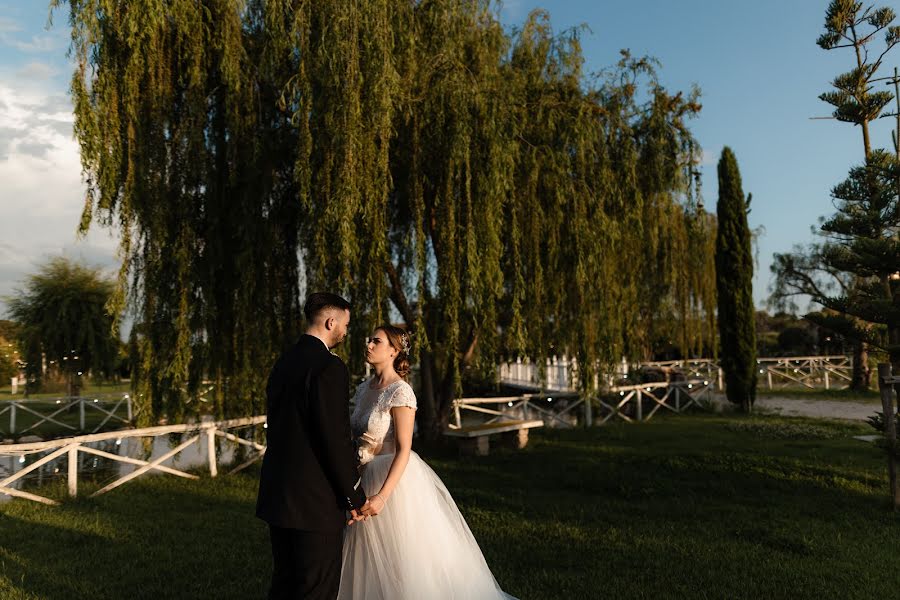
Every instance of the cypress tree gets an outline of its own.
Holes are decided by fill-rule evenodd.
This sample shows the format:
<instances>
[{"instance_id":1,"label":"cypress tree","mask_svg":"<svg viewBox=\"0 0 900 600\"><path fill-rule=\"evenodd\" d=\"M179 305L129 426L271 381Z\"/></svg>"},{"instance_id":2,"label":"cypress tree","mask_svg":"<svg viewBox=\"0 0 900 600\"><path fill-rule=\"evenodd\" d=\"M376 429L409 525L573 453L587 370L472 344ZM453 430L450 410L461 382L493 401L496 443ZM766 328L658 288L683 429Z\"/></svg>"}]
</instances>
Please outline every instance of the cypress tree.
<instances>
[{"instance_id":1,"label":"cypress tree","mask_svg":"<svg viewBox=\"0 0 900 600\"><path fill-rule=\"evenodd\" d=\"M756 363L755 314L752 295L753 264L751 250L751 235L747 219L751 196L744 197L737 160L730 148L725 147L718 164L719 196L717 206L718 226L716 240L716 275L718 306L718 321L720 340L720 363L724 372L726 392L729 401L740 406L744 412L750 412L756 396Z\"/></svg>"}]
</instances>

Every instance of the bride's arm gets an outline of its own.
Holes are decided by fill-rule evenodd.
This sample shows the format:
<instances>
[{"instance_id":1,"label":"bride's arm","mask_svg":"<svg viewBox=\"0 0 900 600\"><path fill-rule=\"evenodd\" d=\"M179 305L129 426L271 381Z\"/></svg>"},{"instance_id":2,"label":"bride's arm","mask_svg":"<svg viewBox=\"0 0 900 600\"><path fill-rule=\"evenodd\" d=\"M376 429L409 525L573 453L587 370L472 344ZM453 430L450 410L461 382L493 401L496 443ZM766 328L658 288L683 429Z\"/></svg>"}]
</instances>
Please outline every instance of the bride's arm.
<instances>
[{"instance_id":1,"label":"bride's arm","mask_svg":"<svg viewBox=\"0 0 900 600\"><path fill-rule=\"evenodd\" d=\"M393 423L395 435L395 454L383 486L376 496L370 497L371 507L370 515L376 515L382 511L388 500L403 474L409 461L412 443L415 412L414 408L403 406L398 406L391 409ZM381 502L376 501L381 497Z\"/></svg>"}]
</instances>

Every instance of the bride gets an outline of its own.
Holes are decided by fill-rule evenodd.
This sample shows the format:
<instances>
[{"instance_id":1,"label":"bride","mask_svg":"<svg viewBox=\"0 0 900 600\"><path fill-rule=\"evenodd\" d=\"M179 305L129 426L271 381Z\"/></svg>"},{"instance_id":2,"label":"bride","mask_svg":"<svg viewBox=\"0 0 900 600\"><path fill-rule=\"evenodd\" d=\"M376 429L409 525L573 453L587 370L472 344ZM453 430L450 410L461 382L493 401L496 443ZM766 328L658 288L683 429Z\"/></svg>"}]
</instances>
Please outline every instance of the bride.
<instances>
[{"instance_id":1,"label":"bride","mask_svg":"<svg viewBox=\"0 0 900 600\"><path fill-rule=\"evenodd\" d=\"M409 335L401 329L387 324L377 328L367 343L366 361L374 367L375 375L357 387L351 426L358 443L362 486L370 495L363 520L345 529L339 600L418 600L422 599L515 600L501 590L493 576L470 530L447 489L433 471L411 450L416 400L413 390L404 379L409 371Z\"/></svg>"}]
</instances>

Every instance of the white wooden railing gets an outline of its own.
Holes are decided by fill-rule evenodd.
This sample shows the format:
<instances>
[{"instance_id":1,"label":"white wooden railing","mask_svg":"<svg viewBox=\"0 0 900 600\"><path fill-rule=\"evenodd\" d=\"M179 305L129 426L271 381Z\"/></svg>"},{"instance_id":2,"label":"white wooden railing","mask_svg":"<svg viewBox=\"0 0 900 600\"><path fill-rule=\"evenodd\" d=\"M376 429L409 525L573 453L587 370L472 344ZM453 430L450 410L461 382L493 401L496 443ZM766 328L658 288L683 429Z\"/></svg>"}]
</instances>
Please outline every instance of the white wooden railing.
<instances>
[{"instance_id":1,"label":"white wooden railing","mask_svg":"<svg viewBox=\"0 0 900 600\"><path fill-rule=\"evenodd\" d=\"M674 413L680 413L693 406L702 407L709 405L710 380L687 380L689 381L656 382L614 387L609 390L610 395L617 400L607 401L602 397L597 400L601 410L605 409L605 414L601 414L594 424L604 424L615 416L629 422L641 422L650 420L661 408ZM649 404L649 411L645 411L645 404Z\"/></svg>"},{"instance_id":2,"label":"white wooden railing","mask_svg":"<svg viewBox=\"0 0 900 600\"><path fill-rule=\"evenodd\" d=\"M519 413L531 419L534 412L547 423L558 424L567 427L572 425L565 417L573 412L576 407L584 406L585 400L576 394L570 393L556 393L552 395L544 394L525 394L518 396L482 398L463 398L455 400L453 404L453 417L449 425L450 429L458 429L462 427L463 419L463 413L474 413L490 416L484 423L493 423L505 418L518 418ZM552 404L555 400L558 405L565 404L565 409L554 410Z\"/></svg>"},{"instance_id":3,"label":"white wooden railing","mask_svg":"<svg viewBox=\"0 0 900 600\"><path fill-rule=\"evenodd\" d=\"M766 387L771 390L798 385L811 389L819 388L830 389L834 381L851 381L852 360L849 356L837 355L832 356L784 357L761 357L757 359L760 379L765 378ZM578 385L576 360L555 357L544 362L542 375L538 364L521 358L513 362L500 363L498 369L500 383L527 389L566 392L576 391ZM630 375L629 370L658 368L668 373L676 372L687 379L700 379L713 382L719 392L724 389L723 372L715 360L703 358L679 360L644 362L631 366L624 362L616 365L606 383L611 386L614 380L627 380ZM601 388L596 377L592 389Z\"/></svg>"},{"instance_id":4,"label":"white wooden railing","mask_svg":"<svg viewBox=\"0 0 900 600\"><path fill-rule=\"evenodd\" d=\"M765 376L768 390L776 389L798 384L810 389L815 389L821 386L829 390L833 380L845 382L850 382L852 378L852 357L848 356L838 355L836 356L823 356L764 358L758 360L760 377Z\"/></svg>"},{"instance_id":5,"label":"white wooden railing","mask_svg":"<svg viewBox=\"0 0 900 600\"><path fill-rule=\"evenodd\" d=\"M0 435L4 434L10 436L21 435L37 429L42 424L51 423L66 430L77 432L86 432L86 414L90 411L97 411L106 416L90 433L95 433L110 421L130 424L132 420L132 402L129 394L116 394L111 401L109 395L104 396L9 400L0 403ZM76 407L79 413L78 427L61 421L55 418L62 413L71 410ZM17 420L24 413L39 419L27 427L21 428ZM116 414L123 405L126 413L125 417Z\"/></svg>"},{"instance_id":6,"label":"white wooden railing","mask_svg":"<svg viewBox=\"0 0 900 600\"><path fill-rule=\"evenodd\" d=\"M106 485L91 495L96 496L106 493L150 471L157 471L191 479L198 479L196 475L161 464L193 445L205 440L207 448L207 462L211 477L216 477L218 473L216 446L217 437L251 448L256 451L249 459L231 470L229 474L240 471L260 459L265 454L266 446L236 435L230 431L266 423L266 416L257 416L223 421L132 429L37 442L0 445L0 455L19 457L23 463L27 455L50 452L43 457L17 472L0 481L0 494L18 497L50 505L58 505L57 501L11 487L13 483L35 470L55 460L67 455L68 494L73 497L78 494L78 452L89 454L136 466L135 470ZM173 433L195 433L190 438L164 454L151 460L143 460L111 453L89 447L87 443L137 437L152 438Z\"/></svg>"},{"instance_id":7,"label":"white wooden railing","mask_svg":"<svg viewBox=\"0 0 900 600\"><path fill-rule=\"evenodd\" d=\"M630 422L641 422L649 420L662 409L675 413L680 413L691 407L702 407L709 404L708 395L711 387L711 380L697 380L646 383L635 385L610 387L597 397L585 397L569 392L538 393L507 397L483 398L464 398L455 400L453 404L453 414L449 427L454 430L463 427L463 413L474 413L488 417L484 423L492 423L505 419L532 418L536 415L549 426L573 427L572 417L576 408L582 407L584 423L592 425L604 424L614 417ZM593 411L596 404L599 414L594 419Z\"/></svg>"},{"instance_id":8,"label":"white wooden railing","mask_svg":"<svg viewBox=\"0 0 900 600\"><path fill-rule=\"evenodd\" d=\"M574 392L577 388L577 380L575 376L575 369L576 361L565 358L554 357L546 359L544 366L544 377L541 376L539 365L527 359L518 358L513 362L504 362L499 364L498 372L500 382L508 385L530 389L542 389L560 392Z\"/></svg>"}]
</instances>

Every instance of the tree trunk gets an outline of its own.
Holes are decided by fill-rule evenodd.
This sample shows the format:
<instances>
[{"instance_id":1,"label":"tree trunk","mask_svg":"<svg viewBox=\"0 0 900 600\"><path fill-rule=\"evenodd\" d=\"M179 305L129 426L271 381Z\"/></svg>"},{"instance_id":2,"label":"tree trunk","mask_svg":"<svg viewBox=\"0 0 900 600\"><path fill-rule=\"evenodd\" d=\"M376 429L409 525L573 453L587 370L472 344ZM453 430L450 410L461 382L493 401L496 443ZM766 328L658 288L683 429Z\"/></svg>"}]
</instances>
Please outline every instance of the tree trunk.
<instances>
[{"instance_id":1,"label":"tree trunk","mask_svg":"<svg viewBox=\"0 0 900 600\"><path fill-rule=\"evenodd\" d=\"M433 357L430 351L423 350L420 354L420 367L421 389L418 401L418 407L419 433L428 441L436 440L439 433L436 429L436 425L439 420L437 416L438 400L435 396L436 371Z\"/></svg>"},{"instance_id":2,"label":"tree trunk","mask_svg":"<svg viewBox=\"0 0 900 600\"><path fill-rule=\"evenodd\" d=\"M853 349L853 366L851 380L850 389L857 391L868 391L870 384L870 371L868 363L868 348L866 343L862 342L855 342Z\"/></svg>"},{"instance_id":3,"label":"tree trunk","mask_svg":"<svg viewBox=\"0 0 900 600\"><path fill-rule=\"evenodd\" d=\"M423 351L420 358L421 392L419 399L419 432L426 440L431 442L440 440L443 433L448 428L450 414L455 397L454 382L448 377L441 378L436 366L433 355L427 351Z\"/></svg>"}]
</instances>

